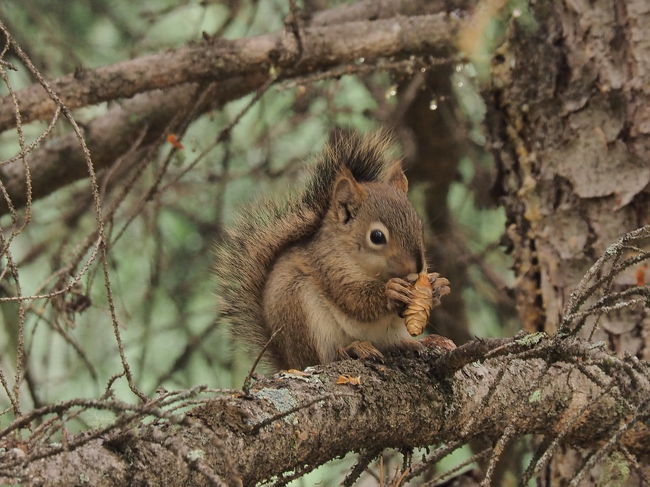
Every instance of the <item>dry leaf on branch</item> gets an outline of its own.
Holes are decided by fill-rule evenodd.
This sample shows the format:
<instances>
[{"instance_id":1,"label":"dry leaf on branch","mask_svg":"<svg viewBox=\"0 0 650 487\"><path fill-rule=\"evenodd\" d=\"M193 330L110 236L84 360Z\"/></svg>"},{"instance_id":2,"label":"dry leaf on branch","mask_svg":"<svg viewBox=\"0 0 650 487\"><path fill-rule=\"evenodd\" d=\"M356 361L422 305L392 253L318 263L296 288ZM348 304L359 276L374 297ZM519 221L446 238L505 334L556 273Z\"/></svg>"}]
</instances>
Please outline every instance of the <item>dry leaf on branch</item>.
<instances>
[{"instance_id":1,"label":"dry leaf on branch","mask_svg":"<svg viewBox=\"0 0 650 487\"><path fill-rule=\"evenodd\" d=\"M336 384L341 384L360 385L361 383L361 377L359 376L353 377L355 376L344 375L340 375L337 380Z\"/></svg>"},{"instance_id":2,"label":"dry leaf on branch","mask_svg":"<svg viewBox=\"0 0 650 487\"><path fill-rule=\"evenodd\" d=\"M167 136L167 140L174 148L179 149L184 149L184 145L180 142L175 134L168 134Z\"/></svg>"},{"instance_id":3,"label":"dry leaf on branch","mask_svg":"<svg viewBox=\"0 0 650 487\"><path fill-rule=\"evenodd\" d=\"M300 376L305 377L307 377L311 375L310 373L300 370L294 369L289 369L285 371L288 374Z\"/></svg>"},{"instance_id":4,"label":"dry leaf on branch","mask_svg":"<svg viewBox=\"0 0 650 487\"><path fill-rule=\"evenodd\" d=\"M300 380L305 382L309 382L310 378L313 374L311 372L303 371L295 369L289 369L284 371L280 371L277 375L281 378L286 379Z\"/></svg>"}]
</instances>

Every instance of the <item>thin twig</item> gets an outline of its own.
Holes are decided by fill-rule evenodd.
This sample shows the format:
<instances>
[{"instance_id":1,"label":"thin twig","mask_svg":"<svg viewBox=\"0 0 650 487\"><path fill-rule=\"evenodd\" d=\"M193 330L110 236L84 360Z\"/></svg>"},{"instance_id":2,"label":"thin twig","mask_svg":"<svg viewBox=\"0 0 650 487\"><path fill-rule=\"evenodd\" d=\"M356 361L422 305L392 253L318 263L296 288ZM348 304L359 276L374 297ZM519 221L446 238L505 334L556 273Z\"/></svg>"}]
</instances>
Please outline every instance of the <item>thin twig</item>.
<instances>
[{"instance_id":1,"label":"thin twig","mask_svg":"<svg viewBox=\"0 0 650 487\"><path fill-rule=\"evenodd\" d=\"M247 398L251 398L250 391L250 387L253 375L259 362L276 335L282 331L285 325L283 325L273 332L270 337L260 351L257 356L248 374L243 383L242 388L243 396Z\"/></svg>"},{"instance_id":2,"label":"thin twig","mask_svg":"<svg viewBox=\"0 0 650 487\"><path fill-rule=\"evenodd\" d=\"M497 442L493 450L484 478L481 483L481 487L489 487L492 483L492 479L496 466L502 455L505 448L516 432L516 428L513 422L507 426L504 432Z\"/></svg>"},{"instance_id":3,"label":"thin twig","mask_svg":"<svg viewBox=\"0 0 650 487\"><path fill-rule=\"evenodd\" d=\"M383 448L372 448L374 449L369 449L362 454L360 454L357 462L353 468L346 477L342 483L342 487L352 487L356 482L362 473L366 470L368 466L383 450Z\"/></svg>"}]
</instances>

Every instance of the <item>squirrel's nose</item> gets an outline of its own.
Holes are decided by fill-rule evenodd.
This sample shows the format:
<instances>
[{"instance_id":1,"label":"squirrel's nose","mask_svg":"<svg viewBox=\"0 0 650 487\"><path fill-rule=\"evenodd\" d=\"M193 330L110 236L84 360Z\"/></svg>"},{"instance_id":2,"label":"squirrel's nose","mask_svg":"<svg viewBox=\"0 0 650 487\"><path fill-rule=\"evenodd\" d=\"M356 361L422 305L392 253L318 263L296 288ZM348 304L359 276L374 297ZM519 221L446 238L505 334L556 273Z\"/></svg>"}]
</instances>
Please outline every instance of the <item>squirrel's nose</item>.
<instances>
[{"instance_id":1,"label":"squirrel's nose","mask_svg":"<svg viewBox=\"0 0 650 487\"><path fill-rule=\"evenodd\" d=\"M394 276L399 277L404 277L410 274L417 273L419 272L422 266L422 262L421 258L417 259L416 257L407 256L403 256L394 260L391 266L391 272Z\"/></svg>"}]
</instances>

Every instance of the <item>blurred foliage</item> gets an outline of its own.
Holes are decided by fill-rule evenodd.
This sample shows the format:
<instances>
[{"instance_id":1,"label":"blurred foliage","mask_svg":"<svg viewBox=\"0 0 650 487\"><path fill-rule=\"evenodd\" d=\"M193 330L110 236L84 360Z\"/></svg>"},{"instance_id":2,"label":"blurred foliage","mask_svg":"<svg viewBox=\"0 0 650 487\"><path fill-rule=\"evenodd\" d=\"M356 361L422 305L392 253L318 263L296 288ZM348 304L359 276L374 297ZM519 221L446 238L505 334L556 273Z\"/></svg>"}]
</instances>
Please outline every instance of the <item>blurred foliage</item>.
<instances>
[{"instance_id":1,"label":"blurred foliage","mask_svg":"<svg viewBox=\"0 0 650 487\"><path fill-rule=\"evenodd\" d=\"M182 388L204 383L223 388L240 387L252 360L243 353L233 353L226 331L214 326L216 304L211 247L238 208L258 196L286 191L304 175L304 167L327 140L331 127L349 124L364 132L381 126L376 113L398 101L391 93L392 79L383 72L361 78L350 76L303 85L286 84L270 88L234 128L229 139L210 150L199 165L147 204L109 251L114 293L127 354L140 388L150 394L159 387ZM280 30L288 10L288 2L279 0L251 1L173 0L68 0L60 3L49 0L1 1L0 14L40 71L50 79L81 67L92 68L200 40L203 32L236 38ZM121 370L100 270L95 266L83 280L80 292L92 302L87 310L65 315L47 300L30 301L26 322L29 376L35 396L23 388L25 404L101 395L109 377ZM87 181L80 181L35 203L32 223L12 242L11 253L18 264L23 295L34 294L51 273L60 267L95 225ZM448 202L459 234L472 254L507 284L511 284L509 261L498 244L506 223L502 209L477 202L475 194L476 180L493 166L490 157L482 150L459 162L458 177L450 189ZM488 57L505 25L495 15L480 41L474 64L462 63L453 75L457 102L467 117L471 142L479 147L484 141L481 125L485 112L477 83L487 79ZM474 335L485 336L511 333L518 326L500 311L498 294L503 292L486 282L479 267L467 259L472 286L462 290ZM174 153L167 183L172 181L249 103L251 94L193 122L182 138L185 149ZM2 302L0 318L0 368L11 378L15 365L16 305ZM154 171L172 148L167 145L126 201L109 231L114 238L154 178ZM17 153L16 132L9 131L0 135L0 154L4 159ZM76 115L84 123L120 101L79 110ZM32 83L22 67L10 74L14 90ZM44 127L43 122L24 126L29 144ZM82 348L94 372L64 338L61 329ZM113 387L117 397L130 397L126 382L120 378ZM174 365L188 346L195 346L186 364ZM510 11L525 11L525 2L517 0ZM307 485L315 484L321 472L302 481ZM0 410L7 408L6 398L0 393ZM60 123L53 136L68 130ZM0 426L11 419L7 414L0 416ZM13 286L9 280L4 281L5 293ZM7 217L2 218L3 227L10 223Z\"/></svg>"}]
</instances>

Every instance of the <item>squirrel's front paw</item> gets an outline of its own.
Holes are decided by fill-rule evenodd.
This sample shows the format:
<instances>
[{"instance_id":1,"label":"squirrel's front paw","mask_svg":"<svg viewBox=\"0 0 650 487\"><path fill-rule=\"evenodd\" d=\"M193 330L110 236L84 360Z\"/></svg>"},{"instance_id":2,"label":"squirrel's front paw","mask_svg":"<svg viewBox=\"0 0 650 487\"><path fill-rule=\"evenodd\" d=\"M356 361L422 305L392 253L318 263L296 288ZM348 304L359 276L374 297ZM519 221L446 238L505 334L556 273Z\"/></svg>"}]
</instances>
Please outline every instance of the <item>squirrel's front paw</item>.
<instances>
[{"instance_id":1,"label":"squirrel's front paw","mask_svg":"<svg viewBox=\"0 0 650 487\"><path fill-rule=\"evenodd\" d=\"M385 292L387 299L387 306L389 311L396 311L401 317L406 307L410 304L413 298L413 293L411 289L411 284L406 280L399 278L392 278L386 283Z\"/></svg>"},{"instance_id":2,"label":"squirrel's front paw","mask_svg":"<svg viewBox=\"0 0 650 487\"><path fill-rule=\"evenodd\" d=\"M442 297L450 293L450 283L448 279L442 277L437 273L429 273L428 276L430 282L432 286L433 298L433 302L432 307L435 307L439 305Z\"/></svg>"},{"instance_id":3,"label":"squirrel's front paw","mask_svg":"<svg viewBox=\"0 0 650 487\"><path fill-rule=\"evenodd\" d=\"M354 341L348 346L338 349L337 353L342 360L349 359L358 359L362 360L371 359L383 361L384 356L373 344L367 341Z\"/></svg>"}]
</instances>

